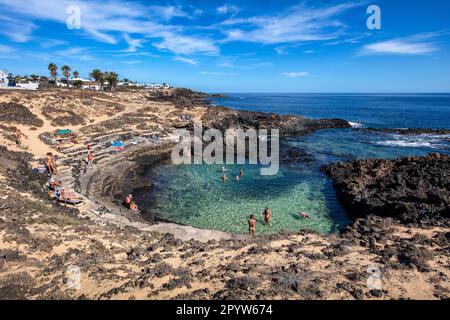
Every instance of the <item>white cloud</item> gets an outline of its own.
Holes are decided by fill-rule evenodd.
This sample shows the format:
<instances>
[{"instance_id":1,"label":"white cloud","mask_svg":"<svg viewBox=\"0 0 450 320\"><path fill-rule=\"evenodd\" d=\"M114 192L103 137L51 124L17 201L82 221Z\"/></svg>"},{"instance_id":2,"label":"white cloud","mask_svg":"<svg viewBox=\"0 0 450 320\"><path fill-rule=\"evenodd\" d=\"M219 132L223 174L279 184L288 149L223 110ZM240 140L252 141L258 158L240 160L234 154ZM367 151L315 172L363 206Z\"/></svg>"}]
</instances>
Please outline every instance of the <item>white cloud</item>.
<instances>
[{"instance_id":1,"label":"white cloud","mask_svg":"<svg viewBox=\"0 0 450 320\"><path fill-rule=\"evenodd\" d=\"M142 45L143 40L141 39L132 39L127 33L126 35L125 33L124 38L127 43L129 47L124 51L126 52L130 52L130 53L138 51L136 50L144 45Z\"/></svg>"},{"instance_id":2,"label":"white cloud","mask_svg":"<svg viewBox=\"0 0 450 320\"><path fill-rule=\"evenodd\" d=\"M141 64L143 62L140 60L131 60L124 62L129 65Z\"/></svg>"},{"instance_id":3,"label":"white cloud","mask_svg":"<svg viewBox=\"0 0 450 320\"><path fill-rule=\"evenodd\" d=\"M216 12L221 15L225 15L229 13L234 14L235 14L239 12L239 8L235 6L231 5L224 4L223 6L217 7Z\"/></svg>"},{"instance_id":4,"label":"white cloud","mask_svg":"<svg viewBox=\"0 0 450 320\"><path fill-rule=\"evenodd\" d=\"M219 52L219 48L211 40L207 39L194 38L189 36L184 36L171 34L165 36L163 41L158 43L152 44L159 49L164 50L168 50L174 52L178 54L187 55L195 53L200 53L212 55L217 55Z\"/></svg>"},{"instance_id":5,"label":"white cloud","mask_svg":"<svg viewBox=\"0 0 450 320\"><path fill-rule=\"evenodd\" d=\"M176 61L183 62L191 65L195 65L196 66L198 64L197 61L188 58L177 56L173 58Z\"/></svg>"},{"instance_id":6,"label":"white cloud","mask_svg":"<svg viewBox=\"0 0 450 320\"><path fill-rule=\"evenodd\" d=\"M182 10L181 6L151 6L148 8L150 12L156 14L156 15L161 17L165 20L170 20L174 18L175 17L190 17L187 13Z\"/></svg>"},{"instance_id":7,"label":"white cloud","mask_svg":"<svg viewBox=\"0 0 450 320\"><path fill-rule=\"evenodd\" d=\"M219 50L212 40L199 38L194 35L182 35L183 27L159 23L152 17L159 16L166 20L176 17L186 16L180 7L168 6L164 7L156 6L150 8L135 2L117 2L112 0L104 1L92 1L80 0L75 3L81 10L81 29L72 32L83 32L98 41L116 45L123 34L139 35L143 38L161 39L163 40L155 45L160 49L169 50L177 54L201 53L206 54L217 54ZM69 16L66 12L66 8L75 2L68 0L26 0L18 1L0 0L2 11L6 11L19 17L23 20L27 19L51 21L66 25L66 20ZM133 45L128 48L133 50ZM135 44L134 49L139 48Z\"/></svg>"},{"instance_id":8,"label":"white cloud","mask_svg":"<svg viewBox=\"0 0 450 320\"><path fill-rule=\"evenodd\" d=\"M309 41L321 41L335 39L339 34L345 25L336 18L341 14L347 10L359 6L361 2L349 2L332 6L317 8L307 7L303 5L299 5L292 7L284 13L267 16L260 16L243 19L228 19L221 24L227 37L226 41L239 41L254 42L266 44L270 44L291 43Z\"/></svg>"},{"instance_id":9,"label":"white cloud","mask_svg":"<svg viewBox=\"0 0 450 320\"><path fill-rule=\"evenodd\" d=\"M440 49L432 43L424 42L411 42L406 40L398 39L393 39L395 40L390 40L371 44L364 46L361 53L366 55L375 54L383 54L406 55L424 55L432 53Z\"/></svg>"},{"instance_id":10,"label":"white cloud","mask_svg":"<svg viewBox=\"0 0 450 320\"><path fill-rule=\"evenodd\" d=\"M283 72L283 76L287 77L288 78L297 78L304 77L310 74L307 72L285 72L284 74Z\"/></svg>"},{"instance_id":11,"label":"white cloud","mask_svg":"<svg viewBox=\"0 0 450 320\"><path fill-rule=\"evenodd\" d=\"M34 23L17 19L4 15L0 15L0 26L1 24L0 32L6 36L11 40L15 42L19 42L20 43L30 41L32 32L38 27Z\"/></svg>"}]
</instances>

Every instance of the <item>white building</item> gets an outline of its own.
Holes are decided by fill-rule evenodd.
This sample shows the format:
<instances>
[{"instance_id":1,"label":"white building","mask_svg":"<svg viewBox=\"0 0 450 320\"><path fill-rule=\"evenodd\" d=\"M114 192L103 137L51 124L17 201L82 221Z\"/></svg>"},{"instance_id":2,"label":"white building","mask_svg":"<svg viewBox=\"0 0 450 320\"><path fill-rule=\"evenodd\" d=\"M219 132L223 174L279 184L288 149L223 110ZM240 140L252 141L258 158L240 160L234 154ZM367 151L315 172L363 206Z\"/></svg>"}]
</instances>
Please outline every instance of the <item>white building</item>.
<instances>
[{"instance_id":1,"label":"white building","mask_svg":"<svg viewBox=\"0 0 450 320\"><path fill-rule=\"evenodd\" d=\"M0 87L7 87L9 83L8 74L4 73L6 72L0 71Z\"/></svg>"},{"instance_id":2,"label":"white building","mask_svg":"<svg viewBox=\"0 0 450 320\"><path fill-rule=\"evenodd\" d=\"M157 83L152 83L154 84L146 84L145 87L147 89L159 90L163 89L165 90L170 89L170 85L169 85L165 83L161 84Z\"/></svg>"}]
</instances>

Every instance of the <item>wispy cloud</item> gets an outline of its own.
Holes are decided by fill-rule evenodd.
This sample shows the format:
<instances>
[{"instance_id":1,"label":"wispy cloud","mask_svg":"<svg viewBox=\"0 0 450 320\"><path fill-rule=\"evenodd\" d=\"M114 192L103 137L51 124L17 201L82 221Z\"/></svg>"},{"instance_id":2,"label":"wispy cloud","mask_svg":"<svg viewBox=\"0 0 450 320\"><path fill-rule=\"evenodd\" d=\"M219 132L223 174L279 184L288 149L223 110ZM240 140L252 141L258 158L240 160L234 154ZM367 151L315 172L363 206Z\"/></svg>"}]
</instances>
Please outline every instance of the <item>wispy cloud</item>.
<instances>
[{"instance_id":1,"label":"wispy cloud","mask_svg":"<svg viewBox=\"0 0 450 320\"><path fill-rule=\"evenodd\" d=\"M138 51L136 50L144 45L142 44L143 40L141 39L132 39L127 33L126 35L125 33L124 38L128 45L128 49L125 50L125 52L130 52L130 53Z\"/></svg>"},{"instance_id":2,"label":"wispy cloud","mask_svg":"<svg viewBox=\"0 0 450 320\"><path fill-rule=\"evenodd\" d=\"M174 6L168 5L170 6L150 6L148 9L153 13L161 17L165 20L170 20L176 17L189 17L189 14L184 11L183 10L181 6Z\"/></svg>"},{"instance_id":3,"label":"wispy cloud","mask_svg":"<svg viewBox=\"0 0 450 320\"><path fill-rule=\"evenodd\" d=\"M136 2L98 1L86 1L80 0L75 3L81 10L81 30L77 31L85 34L100 42L117 45L123 34L138 35L142 38L163 39L155 44L157 48L171 51L177 54L186 54L199 53L206 54L217 53L219 49L212 40L198 37L194 35L184 35L182 27L159 22L151 17L159 16L164 20L169 20L175 17L187 17L186 13L179 7L169 6L163 7L159 6L150 8ZM68 17L66 10L68 6L74 3L68 0L26 0L18 1L0 0L0 4L3 10L15 15L19 15L22 20L29 18L36 20L50 21L65 24ZM134 38L135 44L128 47L132 50L137 49L136 41L141 41ZM15 36L18 40L26 40L25 36L19 39L19 35L10 34L11 37Z\"/></svg>"},{"instance_id":4,"label":"wispy cloud","mask_svg":"<svg viewBox=\"0 0 450 320\"><path fill-rule=\"evenodd\" d=\"M8 16L2 14L0 17L0 26L1 24L0 32L6 36L10 39L15 42L19 42L20 43L30 41L32 32L38 27L34 23L20 19L12 18Z\"/></svg>"},{"instance_id":5,"label":"wispy cloud","mask_svg":"<svg viewBox=\"0 0 450 320\"><path fill-rule=\"evenodd\" d=\"M173 52L179 54L187 55L195 53L200 53L212 55L217 55L220 51L218 47L212 41L208 39L194 38L187 36L175 35L171 34L170 36L166 35L166 36L162 42L152 44L156 47L161 50L168 50Z\"/></svg>"},{"instance_id":6,"label":"wispy cloud","mask_svg":"<svg viewBox=\"0 0 450 320\"><path fill-rule=\"evenodd\" d=\"M282 74L284 77L289 78L297 78L304 77L310 74L307 72L286 72Z\"/></svg>"},{"instance_id":7,"label":"wispy cloud","mask_svg":"<svg viewBox=\"0 0 450 320\"><path fill-rule=\"evenodd\" d=\"M126 64L131 65L140 64L143 62L140 60L129 60L125 62Z\"/></svg>"},{"instance_id":8,"label":"wispy cloud","mask_svg":"<svg viewBox=\"0 0 450 320\"><path fill-rule=\"evenodd\" d=\"M226 29L224 31L227 36L226 41L239 41L256 42L266 44L274 44L309 41L319 41L335 39L344 25L337 17L347 10L361 5L361 2L349 2L332 6L322 7L308 7L302 4L290 8L284 13L267 16L258 16L245 19L229 19L220 24Z\"/></svg>"},{"instance_id":9,"label":"wispy cloud","mask_svg":"<svg viewBox=\"0 0 450 320\"><path fill-rule=\"evenodd\" d=\"M378 54L403 55L425 55L430 54L439 50L438 45L434 41L438 36L444 35L440 32L435 32L431 33L425 33L403 38L398 38L365 45L360 52L361 55L374 55Z\"/></svg>"},{"instance_id":10,"label":"wispy cloud","mask_svg":"<svg viewBox=\"0 0 450 320\"><path fill-rule=\"evenodd\" d=\"M177 61L186 63L192 65L196 65L194 66L198 65L197 61L195 61L195 60L184 57L177 56L172 59L175 61Z\"/></svg>"},{"instance_id":11,"label":"wispy cloud","mask_svg":"<svg viewBox=\"0 0 450 320\"><path fill-rule=\"evenodd\" d=\"M5 45L1 45L0 43L0 54L10 54L16 51L15 50L15 49L11 47Z\"/></svg>"},{"instance_id":12,"label":"wispy cloud","mask_svg":"<svg viewBox=\"0 0 450 320\"><path fill-rule=\"evenodd\" d=\"M234 15L238 13L240 9L237 6L225 4L221 6L216 8L216 12L221 15L232 14Z\"/></svg>"}]
</instances>

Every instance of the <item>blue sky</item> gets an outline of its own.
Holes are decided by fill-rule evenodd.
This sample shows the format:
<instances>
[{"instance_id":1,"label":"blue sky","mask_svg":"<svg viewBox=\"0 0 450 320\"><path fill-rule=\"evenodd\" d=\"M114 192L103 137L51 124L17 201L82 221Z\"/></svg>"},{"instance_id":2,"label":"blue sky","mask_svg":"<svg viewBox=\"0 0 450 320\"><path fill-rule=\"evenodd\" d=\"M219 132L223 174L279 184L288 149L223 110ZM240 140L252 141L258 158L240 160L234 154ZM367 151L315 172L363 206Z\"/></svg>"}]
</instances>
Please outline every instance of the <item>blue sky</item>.
<instances>
[{"instance_id":1,"label":"blue sky","mask_svg":"<svg viewBox=\"0 0 450 320\"><path fill-rule=\"evenodd\" d=\"M330 1L293 1L289 0L241 1L111 1L24 0L20 1L0 0L0 69L17 74L48 74L47 66L50 61L60 66L67 64L86 78L93 68L117 71L121 76L142 82L163 82L210 92L450 92L450 2L438 0ZM381 10L381 30L369 30L366 25L368 5L378 5ZM66 8L75 4L80 10L80 29L69 29L66 24L70 15Z\"/></svg>"}]
</instances>

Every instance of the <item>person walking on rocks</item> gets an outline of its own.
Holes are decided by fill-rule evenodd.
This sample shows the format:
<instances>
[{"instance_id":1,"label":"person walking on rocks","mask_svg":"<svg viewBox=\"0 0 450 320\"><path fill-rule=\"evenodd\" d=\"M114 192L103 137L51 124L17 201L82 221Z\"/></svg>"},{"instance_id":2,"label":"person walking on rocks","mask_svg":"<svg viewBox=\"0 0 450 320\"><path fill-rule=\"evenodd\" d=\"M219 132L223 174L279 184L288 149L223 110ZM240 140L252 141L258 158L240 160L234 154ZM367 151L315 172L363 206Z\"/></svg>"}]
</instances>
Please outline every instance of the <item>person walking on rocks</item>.
<instances>
[{"instance_id":1,"label":"person walking on rocks","mask_svg":"<svg viewBox=\"0 0 450 320\"><path fill-rule=\"evenodd\" d=\"M94 155L92 151L88 151L87 163L88 167L91 167L93 163L94 157Z\"/></svg>"},{"instance_id":2,"label":"person walking on rocks","mask_svg":"<svg viewBox=\"0 0 450 320\"><path fill-rule=\"evenodd\" d=\"M18 127L16 127L15 132L16 140L16 144L20 147L22 146L22 142L21 138L23 137L26 138L25 133L24 135Z\"/></svg>"}]
</instances>

